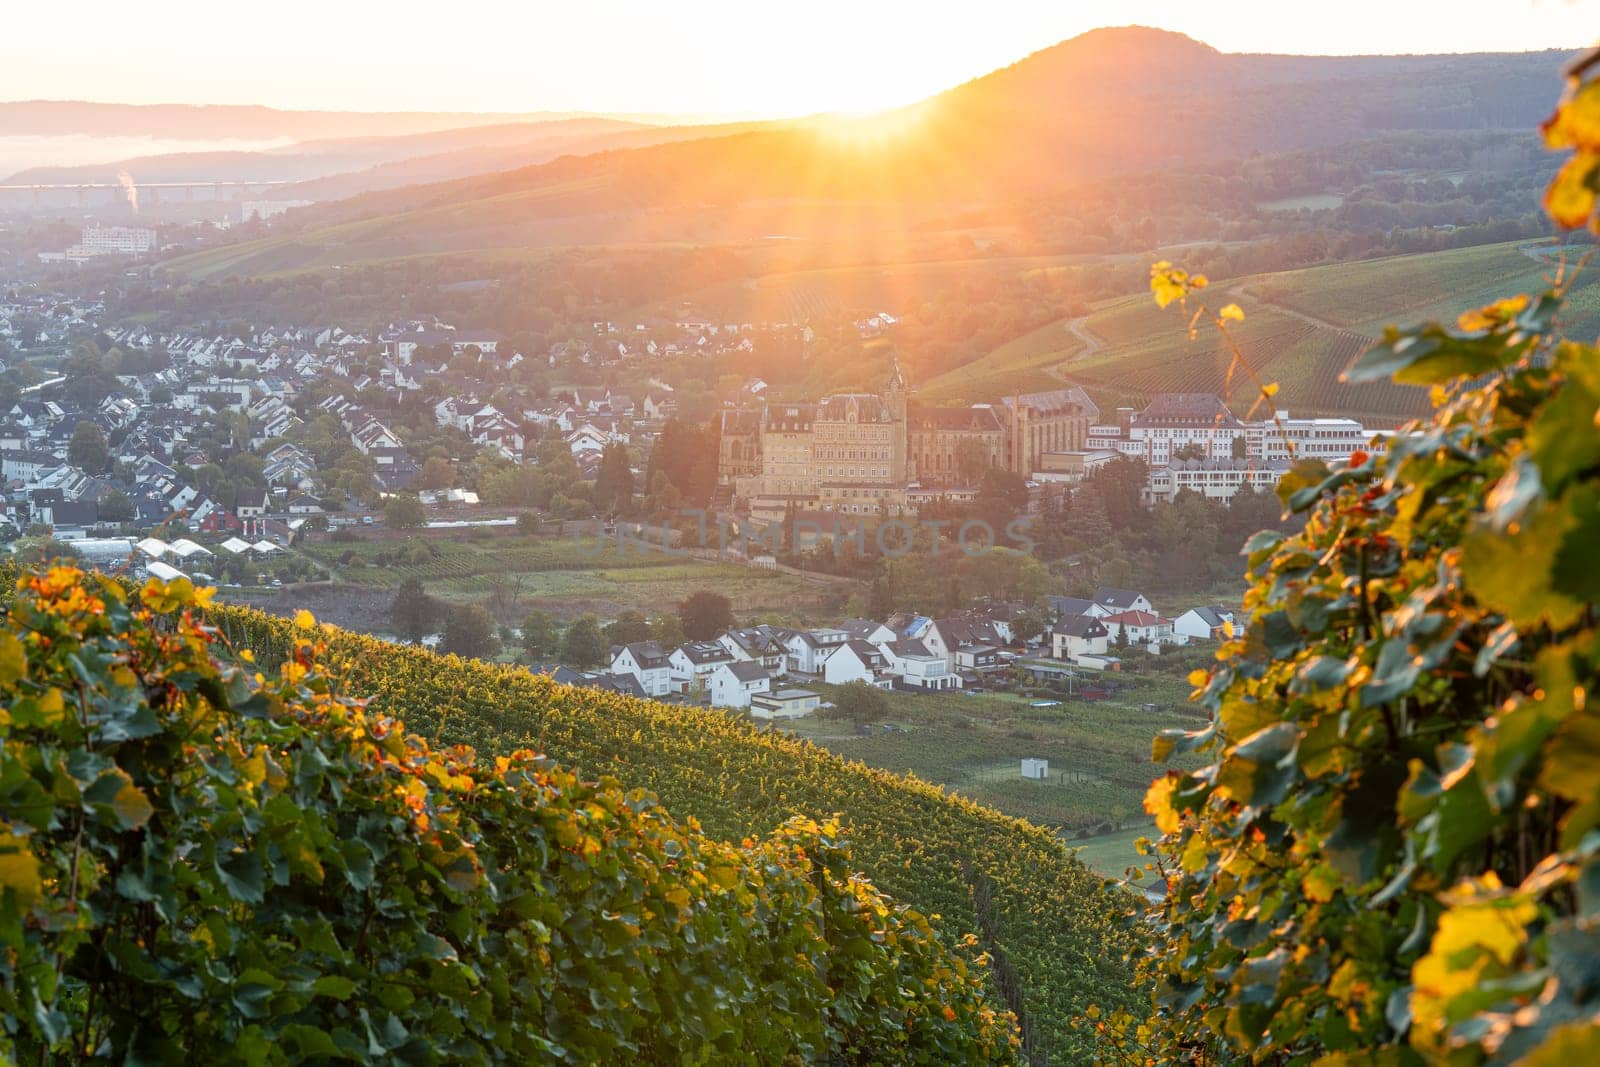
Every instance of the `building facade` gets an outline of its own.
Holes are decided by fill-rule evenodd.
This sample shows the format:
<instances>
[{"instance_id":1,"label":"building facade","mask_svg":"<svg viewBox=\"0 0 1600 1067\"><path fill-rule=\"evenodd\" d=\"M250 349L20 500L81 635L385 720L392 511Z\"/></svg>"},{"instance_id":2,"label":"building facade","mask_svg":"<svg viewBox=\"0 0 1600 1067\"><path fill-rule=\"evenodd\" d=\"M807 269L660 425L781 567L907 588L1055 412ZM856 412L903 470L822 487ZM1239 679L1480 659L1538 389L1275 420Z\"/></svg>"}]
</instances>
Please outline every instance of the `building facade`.
<instances>
[{"instance_id":1,"label":"building facade","mask_svg":"<svg viewBox=\"0 0 1600 1067\"><path fill-rule=\"evenodd\" d=\"M723 411L718 459L718 486L755 520L777 520L791 508L883 517L914 512L921 501L953 498L951 492L975 491L984 470L997 466L1029 476L1049 453L1082 449L1098 410L1080 388L1014 396L1002 404L952 408L911 404L908 383L896 360L881 392L836 394L814 402L770 402L758 408Z\"/></svg>"}]
</instances>

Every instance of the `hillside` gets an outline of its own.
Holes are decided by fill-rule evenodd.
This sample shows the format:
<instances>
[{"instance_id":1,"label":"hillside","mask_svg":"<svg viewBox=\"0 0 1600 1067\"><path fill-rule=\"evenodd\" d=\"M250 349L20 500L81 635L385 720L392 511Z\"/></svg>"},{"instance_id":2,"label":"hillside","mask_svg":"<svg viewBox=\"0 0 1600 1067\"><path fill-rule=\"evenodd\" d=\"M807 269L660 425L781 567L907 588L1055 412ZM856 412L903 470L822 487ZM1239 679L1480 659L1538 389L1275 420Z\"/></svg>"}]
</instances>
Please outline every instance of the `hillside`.
<instances>
[{"instance_id":1,"label":"hillside","mask_svg":"<svg viewBox=\"0 0 1600 1067\"><path fill-rule=\"evenodd\" d=\"M299 620L292 659L269 677L233 656L201 619L209 594L182 580L130 588L118 579L61 566L25 574L0 618L0 932L7 946L0 992L0 1059L10 1062L280 1063L852 1063L863 1048L901 1063L1018 1063L1021 1040L985 963L939 921L889 901L857 876L835 822L795 819L764 839L721 844L614 781L588 782L526 749L479 762L469 750L435 747L348 689L309 620Z\"/></svg>"},{"instance_id":2,"label":"hillside","mask_svg":"<svg viewBox=\"0 0 1600 1067\"><path fill-rule=\"evenodd\" d=\"M1548 111L1550 74L1564 58L1556 53L1334 58L1224 54L1183 36L1159 30L1096 30L907 108L865 119L828 118L760 125L739 134L577 157L499 174L360 197L308 211L291 240L330 264L370 261L386 254L384 235L404 233L412 254L592 241L661 240L726 241L804 234L817 245L886 246L949 206L1053 195L1092 178L1248 155L1341 144L1403 131L1526 130ZM258 261L247 249L234 258L229 273L260 273L283 260L278 251ZM568 202L560 193L576 185L593 194ZM357 219L369 224L359 231L336 228Z\"/></svg>"},{"instance_id":3,"label":"hillside","mask_svg":"<svg viewBox=\"0 0 1600 1067\"><path fill-rule=\"evenodd\" d=\"M1102 892L1098 881L1052 834L927 785L851 762L809 744L764 732L719 712L679 708L561 686L523 670L449 658L331 630L325 636L332 659L347 665L346 684L372 696L375 710L403 715L411 729L440 743L468 743L487 755L530 746L586 776L609 776L655 793L676 816L696 818L710 836L732 841L769 832L794 815L839 813L862 871L891 895L962 929L978 929L1002 976L1014 972L1036 1048L1049 1053L1051 1062L1081 1062L1086 1047L1067 1021L1091 1003L1130 1003L1133 997L1124 957L1133 945L1117 917L1126 905ZM261 613L224 608L211 615L230 641L275 662L295 640L291 623Z\"/></svg>"},{"instance_id":4,"label":"hillside","mask_svg":"<svg viewBox=\"0 0 1600 1067\"><path fill-rule=\"evenodd\" d=\"M1344 383L1338 377L1390 324L1426 318L1452 319L1463 311L1515 293L1540 291L1559 266L1561 249L1541 243L1517 242L1432 253L1392 257L1251 276L1227 284L1224 295L1212 294L1212 303L1238 302L1247 318L1232 331L1246 357L1266 380L1279 383L1278 403L1298 414L1353 414L1383 424L1427 412L1427 391L1390 382ZM1048 388L1064 379L1085 386L1103 406L1122 403L1141 405L1158 392L1226 392L1230 354L1209 330L1190 340L1180 315L1158 310L1145 295L1108 302L1084 317L1053 322L999 348L978 360L926 382L921 392L931 400L975 402L990 400L1010 390ZM1564 311L1565 324L1575 337L1600 334L1600 278L1581 274ZM1243 398L1251 393L1249 383L1236 375L1231 391Z\"/></svg>"}]
</instances>

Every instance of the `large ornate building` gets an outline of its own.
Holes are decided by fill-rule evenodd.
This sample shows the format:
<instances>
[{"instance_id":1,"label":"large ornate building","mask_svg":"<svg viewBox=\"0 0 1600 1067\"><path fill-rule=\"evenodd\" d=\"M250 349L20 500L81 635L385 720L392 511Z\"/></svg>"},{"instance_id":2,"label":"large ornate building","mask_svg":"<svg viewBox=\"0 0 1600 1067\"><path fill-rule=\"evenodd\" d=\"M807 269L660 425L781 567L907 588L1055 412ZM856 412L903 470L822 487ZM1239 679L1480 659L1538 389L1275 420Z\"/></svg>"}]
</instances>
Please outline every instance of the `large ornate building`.
<instances>
[{"instance_id":1,"label":"large ornate building","mask_svg":"<svg viewBox=\"0 0 1600 1067\"><path fill-rule=\"evenodd\" d=\"M904 375L896 361L880 394L837 394L815 402L769 403L758 409L727 410L722 414L718 481L738 508L757 518L777 518L791 507L859 515L896 515L914 510L916 500L973 488L985 468L1001 467L1028 475L1045 452L1081 449L1098 410L1080 388L1010 397L1004 404L945 409L912 403Z\"/></svg>"}]
</instances>

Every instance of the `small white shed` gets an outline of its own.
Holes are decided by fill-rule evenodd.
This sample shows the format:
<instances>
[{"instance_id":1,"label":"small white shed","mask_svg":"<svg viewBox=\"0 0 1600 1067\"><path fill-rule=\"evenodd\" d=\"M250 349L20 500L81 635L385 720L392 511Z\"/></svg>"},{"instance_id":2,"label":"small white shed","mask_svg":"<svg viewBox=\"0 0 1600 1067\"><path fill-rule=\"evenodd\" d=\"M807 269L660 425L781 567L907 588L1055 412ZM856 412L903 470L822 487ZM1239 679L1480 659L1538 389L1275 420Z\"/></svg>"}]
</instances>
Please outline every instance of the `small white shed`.
<instances>
[{"instance_id":1,"label":"small white shed","mask_svg":"<svg viewBox=\"0 0 1600 1067\"><path fill-rule=\"evenodd\" d=\"M1037 758L1023 758L1021 762L1021 775L1024 779L1043 780L1048 779L1048 760Z\"/></svg>"}]
</instances>

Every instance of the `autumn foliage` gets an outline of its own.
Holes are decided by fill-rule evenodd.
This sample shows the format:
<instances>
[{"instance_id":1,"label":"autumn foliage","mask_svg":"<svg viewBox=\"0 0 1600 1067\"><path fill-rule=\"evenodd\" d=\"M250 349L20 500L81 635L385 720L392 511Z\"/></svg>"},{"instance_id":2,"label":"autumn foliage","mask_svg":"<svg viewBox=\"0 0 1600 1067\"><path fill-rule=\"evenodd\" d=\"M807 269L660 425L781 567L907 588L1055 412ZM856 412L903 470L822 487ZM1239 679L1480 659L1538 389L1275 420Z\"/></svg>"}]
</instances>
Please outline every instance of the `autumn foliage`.
<instances>
[{"instance_id":1,"label":"autumn foliage","mask_svg":"<svg viewBox=\"0 0 1600 1067\"><path fill-rule=\"evenodd\" d=\"M1558 325L1569 271L1545 294L1507 298L1446 323L1391 330L1348 373L1354 381L1390 377L1433 389L1434 414L1342 465L1300 460L1278 488L1286 509L1305 518L1301 533L1260 535L1248 544L1247 620L1220 650L1218 667L1193 679L1212 721L1203 729L1158 737L1155 758L1189 753L1188 767L1156 780L1145 802L1163 836L1155 852L1165 898L1143 921L1153 940L1141 967L1153 990L1152 1015L1086 1019L1105 1062L1381 1065L1505 1063L1536 1067L1600 1063L1600 700L1600 348L1562 339ZM1594 224L1600 86L1584 81L1585 63L1546 136L1577 152L1552 188L1548 205L1563 225ZM1158 300L1189 299L1193 281L1166 268L1155 284Z\"/></svg>"},{"instance_id":2,"label":"autumn foliage","mask_svg":"<svg viewBox=\"0 0 1600 1067\"><path fill-rule=\"evenodd\" d=\"M954 951L921 913L891 903L856 874L836 823L794 818L765 838L724 845L671 818L648 794L585 780L526 750L509 750L484 764L468 747L435 748L349 691L328 665L322 630L306 615L292 623L286 657L270 676L231 652L204 614L208 591L153 580L134 593L115 580L62 567L24 578L0 628L0 1061L273 1062L297 1061L586 1063L1011 1062L1018 1053L1014 1019L991 1005L981 953Z\"/></svg>"}]
</instances>

